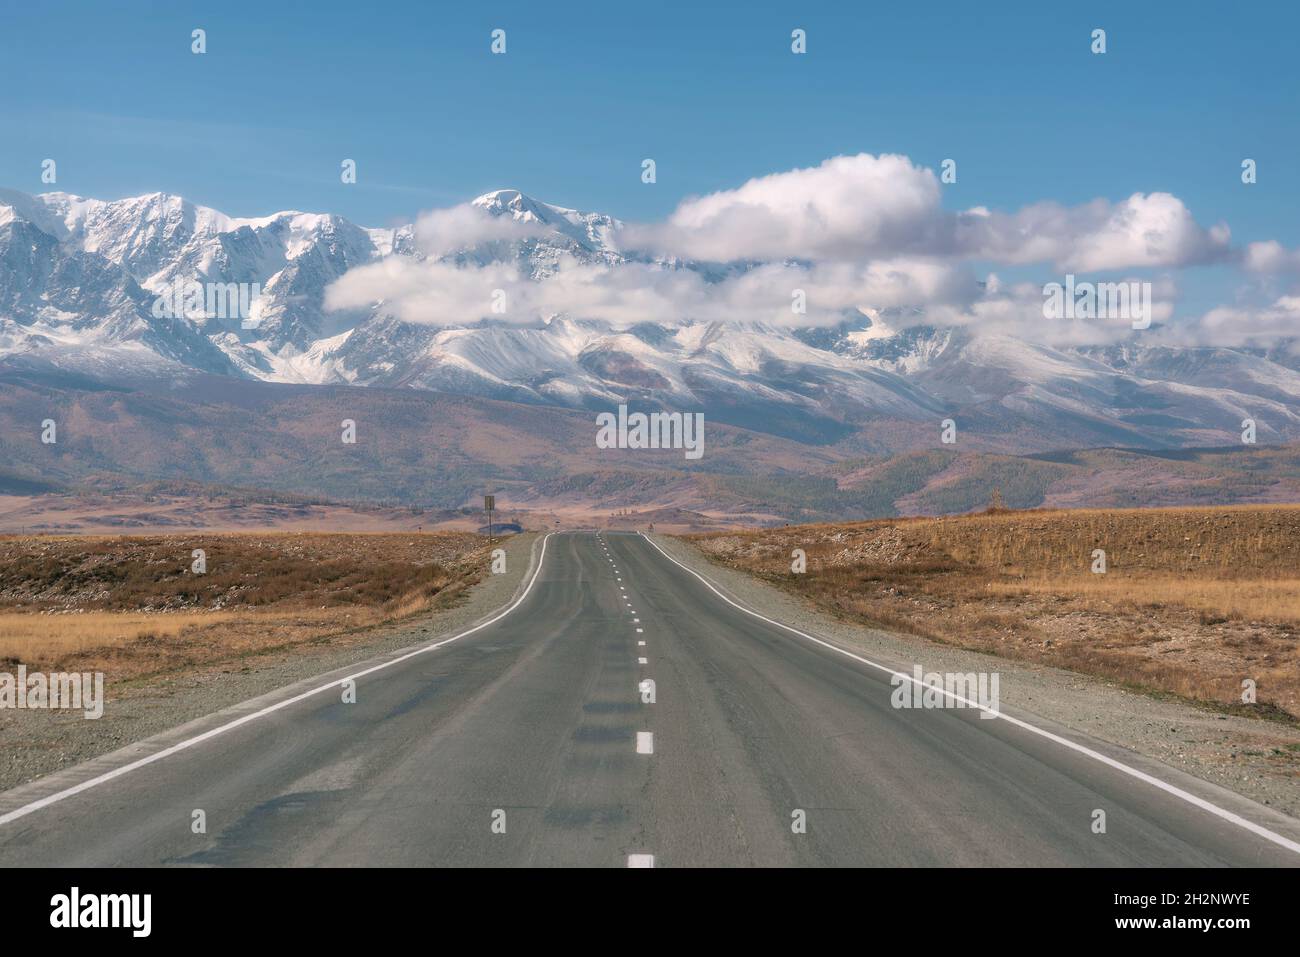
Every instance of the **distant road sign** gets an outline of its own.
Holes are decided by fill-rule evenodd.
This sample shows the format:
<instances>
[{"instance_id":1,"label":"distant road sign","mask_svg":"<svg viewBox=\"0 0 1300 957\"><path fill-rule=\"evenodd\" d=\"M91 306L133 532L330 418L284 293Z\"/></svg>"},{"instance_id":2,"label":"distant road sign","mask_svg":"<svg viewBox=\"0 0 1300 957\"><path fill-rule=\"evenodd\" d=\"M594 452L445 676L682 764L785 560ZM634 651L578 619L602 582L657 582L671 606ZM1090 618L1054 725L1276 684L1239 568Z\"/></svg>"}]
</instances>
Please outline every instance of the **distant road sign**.
<instances>
[{"instance_id":1,"label":"distant road sign","mask_svg":"<svg viewBox=\"0 0 1300 957\"><path fill-rule=\"evenodd\" d=\"M485 510L490 511L494 510L495 506L494 495L484 495L484 506Z\"/></svg>"}]
</instances>

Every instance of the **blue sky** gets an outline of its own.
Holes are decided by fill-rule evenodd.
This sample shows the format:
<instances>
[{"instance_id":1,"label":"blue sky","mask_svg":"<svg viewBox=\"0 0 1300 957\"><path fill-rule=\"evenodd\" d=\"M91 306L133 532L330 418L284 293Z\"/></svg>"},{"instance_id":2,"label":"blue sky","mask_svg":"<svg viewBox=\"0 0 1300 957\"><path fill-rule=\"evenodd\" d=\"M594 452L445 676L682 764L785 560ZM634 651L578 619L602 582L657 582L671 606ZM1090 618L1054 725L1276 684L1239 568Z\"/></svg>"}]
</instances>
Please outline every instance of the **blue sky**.
<instances>
[{"instance_id":1,"label":"blue sky","mask_svg":"<svg viewBox=\"0 0 1300 957\"><path fill-rule=\"evenodd\" d=\"M809 165L839 153L900 152L927 166L956 157L960 177L948 202L1012 207L1046 197L1069 203L1154 189L1174 191L1204 223L1226 218L1241 237L1296 240L1300 224L1281 210L1300 208L1300 88L1292 41L1300 24L1297 5L1165 4L1012 4L991 15L970 3L926 3L909 12L866 4L744 3L724 12L699 3L541 5L400 3L52 3L9 5L0 46L1 183L38 192L40 159L58 159L61 189L106 198L164 188L241 216L287 207L331 210L374 225L501 186L514 186L546 200L641 219L665 214L685 195L734 186L751 176ZM1260 161L1261 183L1243 189L1237 171L1244 155ZM341 158L357 158L360 175L355 189L337 182ZM1091 55L1087 34L1096 25L1108 29L1108 54ZM658 162L658 184L641 184L638 165L648 155ZM789 53L789 30L808 30L809 54ZM489 54L489 32L507 29L508 54ZM190 31L207 29L209 53L190 54Z\"/></svg>"},{"instance_id":2,"label":"blue sky","mask_svg":"<svg viewBox=\"0 0 1300 957\"><path fill-rule=\"evenodd\" d=\"M907 10L869 4L762 3L549 4L50 2L6 8L0 47L0 185L39 193L41 159L58 160L58 189L106 199L162 189L239 216L290 208L337 212L365 225L387 225L508 185L548 201L641 221L664 217L686 196L737 186L752 177L816 164L839 153L903 153L925 167L956 158L960 175L942 200L952 210L979 205L1010 211L1040 199L1069 204L1162 189L1178 196L1205 227L1226 220L1237 244L1269 238L1300 246L1300 94L1293 46L1300 19L1296 4L1111 3L918 4ZM1221 266L1181 280L1190 289L1222 285ZM1243 157L1258 161L1260 182L1248 188L1239 182ZM358 161L358 184L339 183L341 159ZM790 30L808 31L808 54L790 53ZM490 31L507 30L507 55L489 53ZM1089 52L1092 28L1107 29L1108 53ZM208 53L189 52L194 27L207 30ZM655 158L659 182L642 184L639 163Z\"/></svg>"}]
</instances>

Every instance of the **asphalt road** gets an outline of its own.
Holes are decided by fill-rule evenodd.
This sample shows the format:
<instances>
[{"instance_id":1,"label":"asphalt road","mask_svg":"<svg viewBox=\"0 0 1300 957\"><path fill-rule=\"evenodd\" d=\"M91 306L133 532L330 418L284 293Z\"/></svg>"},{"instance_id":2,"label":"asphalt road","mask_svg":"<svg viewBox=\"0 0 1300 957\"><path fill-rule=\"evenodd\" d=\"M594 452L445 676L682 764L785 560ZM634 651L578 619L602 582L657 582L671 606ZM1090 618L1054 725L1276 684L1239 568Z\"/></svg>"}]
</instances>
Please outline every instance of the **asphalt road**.
<instances>
[{"instance_id":1,"label":"asphalt road","mask_svg":"<svg viewBox=\"0 0 1300 957\"><path fill-rule=\"evenodd\" d=\"M653 858L653 866L840 865L1297 865L1300 853L1196 804L1021 726L964 709L894 709L888 674L734 608L639 535L550 535L533 586L510 613L473 634L357 678L355 704L333 687L28 812L0 805L0 866L27 865L535 865L627 866ZM1094 811L1106 811L1106 833L1093 833ZM642 701L641 681L654 681L654 703ZM194 833L195 810L205 815L206 832Z\"/></svg>"}]
</instances>

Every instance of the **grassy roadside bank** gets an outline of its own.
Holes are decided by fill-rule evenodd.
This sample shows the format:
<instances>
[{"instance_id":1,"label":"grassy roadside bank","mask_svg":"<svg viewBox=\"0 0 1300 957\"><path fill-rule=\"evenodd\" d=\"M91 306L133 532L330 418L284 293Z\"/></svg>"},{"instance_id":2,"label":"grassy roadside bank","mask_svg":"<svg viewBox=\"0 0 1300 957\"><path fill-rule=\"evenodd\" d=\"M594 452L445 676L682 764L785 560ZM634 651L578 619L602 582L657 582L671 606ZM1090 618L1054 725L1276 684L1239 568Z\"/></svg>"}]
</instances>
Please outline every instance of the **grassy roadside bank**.
<instances>
[{"instance_id":1,"label":"grassy roadside bank","mask_svg":"<svg viewBox=\"0 0 1300 957\"><path fill-rule=\"evenodd\" d=\"M1041 511L1000 511L956 517L891 520L698 535L688 538L714 561L742 570L801 596L839 617L1005 657L1037 662L1111 679L1142 690L1167 693L1242 714L1296 721L1300 711L1300 506L1192 509ZM1243 681L1254 681L1255 704L1242 703ZM806 573L792 572L796 548L806 554ZM1105 572L1098 572L1098 551L1105 551Z\"/></svg>"}]
</instances>

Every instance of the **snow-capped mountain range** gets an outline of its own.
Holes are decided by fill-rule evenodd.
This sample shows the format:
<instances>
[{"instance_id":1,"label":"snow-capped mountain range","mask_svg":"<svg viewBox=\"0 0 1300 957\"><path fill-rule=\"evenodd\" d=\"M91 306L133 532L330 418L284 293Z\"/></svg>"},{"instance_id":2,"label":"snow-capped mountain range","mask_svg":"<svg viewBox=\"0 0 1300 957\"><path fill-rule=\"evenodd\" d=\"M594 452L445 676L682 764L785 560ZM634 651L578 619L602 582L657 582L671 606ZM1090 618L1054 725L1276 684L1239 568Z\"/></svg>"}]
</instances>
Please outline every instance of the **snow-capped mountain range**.
<instances>
[{"instance_id":1,"label":"snow-capped mountain range","mask_svg":"<svg viewBox=\"0 0 1300 957\"><path fill-rule=\"evenodd\" d=\"M1283 347L1272 351L1127 345L1065 350L971 331L918 325L915 316L865 305L833 327L784 327L739 316L728 322L666 321L629 325L557 315L527 325L494 318L452 326L402 321L378 302L366 308L326 310L326 289L351 270L395 257L422 260L432 255L416 227L366 229L335 215L289 212L242 220L162 193L111 201L0 190L0 365L38 364L103 378L206 373L274 382L424 389L541 405L604 409L621 402L703 411L717 421L819 444L852 439L866 449L884 451L931 444L942 420L951 417L978 446L1020 453L1101 445L1157 447L1238 444L1244 418L1255 419L1260 443L1300 438L1300 363ZM474 209L525 227L518 238L477 240L435 255L452 264L506 262L532 280L552 275L561 261L614 266L627 260L616 244L618 220L541 203L512 189L474 199ZM158 316L156 299L176 282L259 284L254 329L228 318ZM663 261L662 269L724 270L745 268Z\"/></svg>"}]
</instances>

